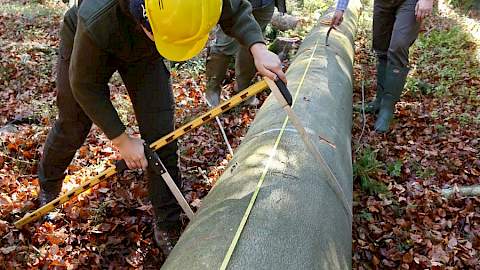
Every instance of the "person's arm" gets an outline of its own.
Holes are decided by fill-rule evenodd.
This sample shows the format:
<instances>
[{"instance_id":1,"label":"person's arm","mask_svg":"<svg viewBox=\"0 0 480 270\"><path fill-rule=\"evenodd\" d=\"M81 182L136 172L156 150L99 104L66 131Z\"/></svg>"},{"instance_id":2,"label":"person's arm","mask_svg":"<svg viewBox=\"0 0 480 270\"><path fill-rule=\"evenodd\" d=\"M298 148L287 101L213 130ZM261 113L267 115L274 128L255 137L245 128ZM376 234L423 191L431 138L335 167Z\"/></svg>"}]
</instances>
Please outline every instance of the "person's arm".
<instances>
[{"instance_id":1,"label":"person's arm","mask_svg":"<svg viewBox=\"0 0 480 270\"><path fill-rule=\"evenodd\" d=\"M109 61L109 54L97 46L89 36L81 20L78 20L77 28L75 36L69 71L70 83L73 95L84 111L95 124L100 127L109 139L117 138L126 130L110 100L110 92L108 86L108 82L115 69Z\"/></svg>"},{"instance_id":2,"label":"person's arm","mask_svg":"<svg viewBox=\"0 0 480 270\"><path fill-rule=\"evenodd\" d=\"M249 2L245 0L223 0L222 14L219 23L222 29L226 34L235 38L239 41L240 44L250 49L255 61L255 65L259 73L274 80L278 77L286 83L286 77L282 69L282 66L278 56L268 50L260 27L252 15L252 8Z\"/></svg>"},{"instance_id":3,"label":"person's arm","mask_svg":"<svg viewBox=\"0 0 480 270\"><path fill-rule=\"evenodd\" d=\"M350 0L338 0L336 8L336 10L340 11L344 11L343 12L347 9L349 1Z\"/></svg>"},{"instance_id":4,"label":"person's arm","mask_svg":"<svg viewBox=\"0 0 480 270\"><path fill-rule=\"evenodd\" d=\"M249 2L244 0L223 0L222 12L219 23L223 31L228 35L236 38L241 45L249 48L256 43L265 43L261 29L252 14L252 8Z\"/></svg>"},{"instance_id":5,"label":"person's arm","mask_svg":"<svg viewBox=\"0 0 480 270\"><path fill-rule=\"evenodd\" d=\"M108 82L115 69L110 60L107 52L97 46L91 38L85 28L83 22L79 19L77 25L69 71L70 83L73 94L78 103L93 122L102 129L106 135L119 150L122 158L126 161L127 165L130 169L139 168L146 168L147 164L143 150L142 140L128 136L125 132L125 128L110 100L110 92L108 86Z\"/></svg>"},{"instance_id":6,"label":"person's arm","mask_svg":"<svg viewBox=\"0 0 480 270\"><path fill-rule=\"evenodd\" d=\"M338 0L335 12L332 19L331 24L333 26L339 26L343 21L343 17L344 13L348 6L349 0Z\"/></svg>"}]
</instances>

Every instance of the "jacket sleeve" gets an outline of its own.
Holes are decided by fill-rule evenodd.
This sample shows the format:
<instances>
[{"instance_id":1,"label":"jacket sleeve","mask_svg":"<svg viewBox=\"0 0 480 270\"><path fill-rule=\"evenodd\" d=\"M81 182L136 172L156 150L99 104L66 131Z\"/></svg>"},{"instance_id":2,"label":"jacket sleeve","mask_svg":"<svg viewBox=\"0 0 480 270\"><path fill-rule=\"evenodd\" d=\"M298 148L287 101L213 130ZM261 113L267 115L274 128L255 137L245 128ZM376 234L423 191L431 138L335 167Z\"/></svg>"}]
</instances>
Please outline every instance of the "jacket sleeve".
<instances>
[{"instance_id":1,"label":"jacket sleeve","mask_svg":"<svg viewBox=\"0 0 480 270\"><path fill-rule=\"evenodd\" d=\"M222 29L226 34L235 38L244 46L249 47L256 43L265 43L260 26L257 23L252 14L252 8L249 2L245 0L223 0L222 13L219 22Z\"/></svg>"},{"instance_id":2,"label":"jacket sleeve","mask_svg":"<svg viewBox=\"0 0 480 270\"><path fill-rule=\"evenodd\" d=\"M337 3L336 10L344 11L346 10L348 6L349 0L338 0Z\"/></svg>"},{"instance_id":3,"label":"jacket sleeve","mask_svg":"<svg viewBox=\"0 0 480 270\"><path fill-rule=\"evenodd\" d=\"M93 42L88 33L83 22L79 19L77 25L69 71L70 84L75 98L84 111L95 124L100 127L109 139L116 138L124 132L125 128L110 100L110 94L108 86L108 82L115 69L109 57L108 53L101 49Z\"/></svg>"}]
</instances>

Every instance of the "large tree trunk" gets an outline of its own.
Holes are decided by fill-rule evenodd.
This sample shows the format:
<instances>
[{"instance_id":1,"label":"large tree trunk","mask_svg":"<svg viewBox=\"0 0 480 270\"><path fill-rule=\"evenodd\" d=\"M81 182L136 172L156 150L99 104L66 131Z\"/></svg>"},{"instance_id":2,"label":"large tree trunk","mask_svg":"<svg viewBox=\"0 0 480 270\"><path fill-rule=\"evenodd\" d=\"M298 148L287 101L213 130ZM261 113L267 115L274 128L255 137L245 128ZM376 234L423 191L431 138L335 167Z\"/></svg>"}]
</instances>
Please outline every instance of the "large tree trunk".
<instances>
[{"instance_id":1,"label":"large tree trunk","mask_svg":"<svg viewBox=\"0 0 480 270\"><path fill-rule=\"evenodd\" d=\"M236 233L260 179L264 180L251 213L235 248L227 269L351 269L351 219L342 202L328 184L326 171L308 151L297 132L290 124L284 125L286 115L272 95L270 96L257 114L256 118L225 172L218 181L215 187L202 202L202 206L193 219L165 263L162 269L219 269ZM328 48L324 45L327 26L319 24L304 41L288 71L288 86L295 100L294 110L301 118L316 147L324 156L346 195L348 205L352 204L352 171L351 148L352 98L352 66L354 51L353 44L360 7L360 0L351 0L343 24L331 33ZM335 144L335 148L321 140L320 136Z\"/></svg>"}]
</instances>

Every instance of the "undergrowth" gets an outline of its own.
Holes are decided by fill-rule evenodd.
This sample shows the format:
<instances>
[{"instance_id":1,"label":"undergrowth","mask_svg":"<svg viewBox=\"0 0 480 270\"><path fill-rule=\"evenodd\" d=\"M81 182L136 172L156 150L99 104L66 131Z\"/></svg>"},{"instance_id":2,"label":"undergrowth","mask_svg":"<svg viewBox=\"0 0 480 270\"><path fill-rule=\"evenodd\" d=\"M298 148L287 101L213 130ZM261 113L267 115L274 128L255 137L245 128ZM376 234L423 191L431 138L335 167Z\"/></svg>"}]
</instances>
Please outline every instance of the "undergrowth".
<instances>
[{"instance_id":1,"label":"undergrowth","mask_svg":"<svg viewBox=\"0 0 480 270\"><path fill-rule=\"evenodd\" d=\"M367 147L360 151L353 165L353 170L354 178L360 181L360 186L363 191L368 193L372 195L383 194L388 192L387 186L383 183L375 179L377 174L385 167L384 163L377 159L377 152L373 150L369 147Z\"/></svg>"}]
</instances>

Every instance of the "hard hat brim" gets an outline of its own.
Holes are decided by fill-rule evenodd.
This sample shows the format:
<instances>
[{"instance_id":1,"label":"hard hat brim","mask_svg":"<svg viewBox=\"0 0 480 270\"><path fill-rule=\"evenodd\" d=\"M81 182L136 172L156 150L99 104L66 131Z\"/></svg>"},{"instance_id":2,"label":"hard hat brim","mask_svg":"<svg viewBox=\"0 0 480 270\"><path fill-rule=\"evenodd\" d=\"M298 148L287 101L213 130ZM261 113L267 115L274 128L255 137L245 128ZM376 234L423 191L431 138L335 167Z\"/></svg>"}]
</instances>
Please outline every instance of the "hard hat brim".
<instances>
[{"instance_id":1,"label":"hard hat brim","mask_svg":"<svg viewBox=\"0 0 480 270\"><path fill-rule=\"evenodd\" d=\"M161 40L155 40L156 47L161 56L171 61L175 61L179 62L188 60L199 54L204 47L209 37L207 34L205 37L197 41L179 44L169 43L165 42ZM155 38L155 32L154 35Z\"/></svg>"}]
</instances>

